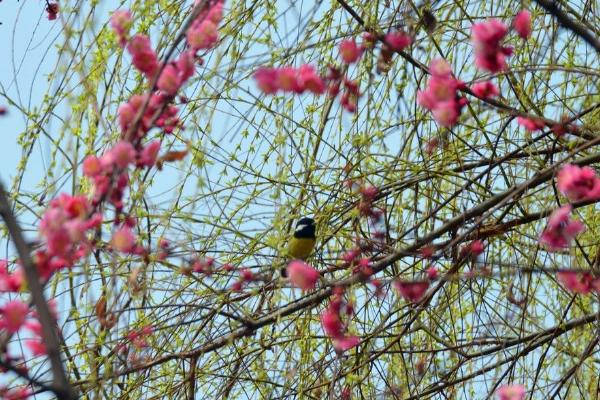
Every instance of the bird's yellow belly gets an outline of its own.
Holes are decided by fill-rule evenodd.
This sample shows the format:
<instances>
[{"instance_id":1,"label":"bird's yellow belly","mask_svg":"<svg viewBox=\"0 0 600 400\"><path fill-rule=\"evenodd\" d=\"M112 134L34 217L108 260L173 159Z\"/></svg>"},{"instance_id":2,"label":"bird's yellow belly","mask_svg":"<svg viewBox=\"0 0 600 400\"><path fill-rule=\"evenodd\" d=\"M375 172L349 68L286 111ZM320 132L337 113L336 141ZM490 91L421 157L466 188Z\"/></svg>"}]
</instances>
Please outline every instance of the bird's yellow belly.
<instances>
[{"instance_id":1,"label":"bird's yellow belly","mask_svg":"<svg viewBox=\"0 0 600 400\"><path fill-rule=\"evenodd\" d=\"M289 257L297 259L305 259L309 257L313 250L315 245L315 239L307 238L297 238L293 237L290 241L288 245L287 253Z\"/></svg>"}]
</instances>

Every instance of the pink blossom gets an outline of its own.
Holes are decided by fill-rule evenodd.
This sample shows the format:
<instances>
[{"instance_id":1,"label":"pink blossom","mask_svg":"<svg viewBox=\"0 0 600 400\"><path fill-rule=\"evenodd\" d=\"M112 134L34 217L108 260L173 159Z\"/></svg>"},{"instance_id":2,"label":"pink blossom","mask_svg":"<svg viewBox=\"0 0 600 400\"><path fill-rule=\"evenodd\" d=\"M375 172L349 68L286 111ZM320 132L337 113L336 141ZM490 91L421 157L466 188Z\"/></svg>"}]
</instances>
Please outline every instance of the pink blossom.
<instances>
[{"instance_id":1,"label":"pink blossom","mask_svg":"<svg viewBox=\"0 0 600 400\"><path fill-rule=\"evenodd\" d=\"M155 164L157 159L158 153L160 149L161 143L158 139L147 144L141 151L139 155L138 165L150 168Z\"/></svg>"},{"instance_id":2,"label":"pink blossom","mask_svg":"<svg viewBox=\"0 0 600 400\"><path fill-rule=\"evenodd\" d=\"M396 280L393 285L403 298L408 301L414 303L418 302L422 299L426 292L429 287L429 281L410 281Z\"/></svg>"},{"instance_id":3,"label":"pink blossom","mask_svg":"<svg viewBox=\"0 0 600 400\"><path fill-rule=\"evenodd\" d=\"M302 91L297 79L297 71L294 67L288 66L278 68L276 77L277 85L279 89L285 92L290 92L301 93Z\"/></svg>"},{"instance_id":4,"label":"pink blossom","mask_svg":"<svg viewBox=\"0 0 600 400\"><path fill-rule=\"evenodd\" d=\"M251 270L250 270L246 268L242 268L239 272L240 272L240 276L243 281L248 282L253 281L255 277Z\"/></svg>"},{"instance_id":5,"label":"pink blossom","mask_svg":"<svg viewBox=\"0 0 600 400\"><path fill-rule=\"evenodd\" d=\"M25 340L25 345L31 352L34 356L43 356L47 354L47 350L45 345L41 339L28 339L30 340Z\"/></svg>"},{"instance_id":6,"label":"pink blossom","mask_svg":"<svg viewBox=\"0 0 600 400\"><path fill-rule=\"evenodd\" d=\"M112 14L110 22L113 29L119 39L119 44L123 47L126 43L129 30L132 24L132 18L131 13L127 10L117 10Z\"/></svg>"},{"instance_id":7,"label":"pink blossom","mask_svg":"<svg viewBox=\"0 0 600 400\"><path fill-rule=\"evenodd\" d=\"M557 178L557 186L559 191L571 201L577 201L589 199L596 199L600 198L600 178L597 177L593 168L587 166L581 167L571 164L566 164L559 170Z\"/></svg>"},{"instance_id":8,"label":"pink blossom","mask_svg":"<svg viewBox=\"0 0 600 400\"><path fill-rule=\"evenodd\" d=\"M99 175L102 171L102 166L100 162L99 158L94 155L90 155L86 157L83 163L83 174L88 177L93 177Z\"/></svg>"},{"instance_id":9,"label":"pink blossom","mask_svg":"<svg viewBox=\"0 0 600 400\"><path fill-rule=\"evenodd\" d=\"M128 103L120 105L117 111L119 123L122 131L125 132L127 131L130 124L134 121L136 114L136 108L134 108L132 104Z\"/></svg>"},{"instance_id":10,"label":"pink blossom","mask_svg":"<svg viewBox=\"0 0 600 400\"><path fill-rule=\"evenodd\" d=\"M391 32L385 35L384 41L388 45L391 50L398 52L402 51L412 43L412 39L409 35L404 32L400 31L394 31L396 32Z\"/></svg>"},{"instance_id":11,"label":"pink blossom","mask_svg":"<svg viewBox=\"0 0 600 400\"><path fill-rule=\"evenodd\" d=\"M517 123L522 126L527 130L531 132L539 130L542 130L546 125L544 121L540 119L529 118L521 117L517 117Z\"/></svg>"},{"instance_id":12,"label":"pink blossom","mask_svg":"<svg viewBox=\"0 0 600 400\"><path fill-rule=\"evenodd\" d=\"M452 73L451 67L445 59L439 58L433 60L430 62L429 71L431 75L436 77L443 78L449 78Z\"/></svg>"},{"instance_id":13,"label":"pink blossom","mask_svg":"<svg viewBox=\"0 0 600 400\"><path fill-rule=\"evenodd\" d=\"M321 314L321 322L324 330L327 336L332 337L338 337L342 334L343 328L343 324L341 320L339 315L339 311L334 308L330 306Z\"/></svg>"},{"instance_id":14,"label":"pink blossom","mask_svg":"<svg viewBox=\"0 0 600 400\"><path fill-rule=\"evenodd\" d=\"M185 82L194 74L195 70L195 61L193 51L183 51L177 60L176 65L177 71L182 85Z\"/></svg>"},{"instance_id":15,"label":"pink blossom","mask_svg":"<svg viewBox=\"0 0 600 400\"><path fill-rule=\"evenodd\" d=\"M181 86L182 82L179 76L177 68L171 64L164 67L157 82L157 87L166 94L171 96L175 95Z\"/></svg>"},{"instance_id":16,"label":"pink blossom","mask_svg":"<svg viewBox=\"0 0 600 400\"><path fill-rule=\"evenodd\" d=\"M354 249L349 250L342 255L342 260L343 260L347 263L351 263L355 261L360 255L360 249L356 248L352 248Z\"/></svg>"},{"instance_id":17,"label":"pink blossom","mask_svg":"<svg viewBox=\"0 0 600 400\"><path fill-rule=\"evenodd\" d=\"M291 283L295 286L304 290L308 290L314 288L320 276L319 272L311 266L300 260L293 260L288 264L287 271L287 275Z\"/></svg>"},{"instance_id":18,"label":"pink blossom","mask_svg":"<svg viewBox=\"0 0 600 400\"><path fill-rule=\"evenodd\" d=\"M432 267L427 268L426 272L429 280L433 280L437 279L438 275L438 271L434 266L430 266Z\"/></svg>"},{"instance_id":19,"label":"pink blossom","mask_svg":"<svg viewBox=\"0 0 600 400\"><path fill-rule=\"evenodd\" d=\"M45 239L49 257L59 257L70 263L77 257L79 247L86 242L84 234L89 227L86 222L90 209L90 204L85 196L70 196L66 194L62 194L51 201L48 209L42 218L39 229L41 236Z\"/></svg>"},{"instance_id":20,"label":"pink blossom","mask_svg":"<svg viewBox=\"0 0 600 400\"><path fill-rule=\"evenodd\" d=\"M561 271L557 273L557 280L565 286L569 290L573 292L583 294L587 294L596 289L597 286L600 281L596 279L589 273L582 273L570 271Z\"/></svg>"},{"instance_id":21,"label":"pink blossom","mask_svg":"<svg viewBox=\"0 0 600 400\"><path fill-rule=\"evenodd\" d=\"M325 84L322 78L316 72L314 67L305 64L296 69L295 67L288 66L277 68L260 68L255 72L254 77L260 90L267 94L273 94L280 90L284 92L302 93L308 90L315 94L321 94L325 92Z\"/></svg>"},{"instance_id":22,"label":"pink blossom","mask_svg":"<svg viewBox=\"0 0 600 400\"><path fill-rule=\"evenodd\" d=\"M468 250L467 250L469 254L476 257L477 256L483 253L485 247L482 241L480 240L473 240L468 246Z\"/></svg>"},{"instance_id":23,"label":"pink blossom","mask_svg":"<svg viewBox=\"0 0 600 400\"><path fill-rule=\"evenodd\" d=\"M130 228L125 226L117 230L113 235L111 242L112 246L114 249L124 253L131 253L135 248L136 237Z\"/></svg>"},{"instance_id":24,"label":"pink blossom","mask_svg":"<svg viewBox=\"0 0 600 400\"><path fill-rule=\"evenodd\" d=\"M11 335L17 332L25 322L27 315L29 312L29 306L25 303L19 300L14 300L6 303L0 310L1 319L0 320L0 329L6 329Z\"/></svg>"},{"instance_id":25,"label":"pink blossom","mask_svg":"<svg viewBox=\"0 0 600 400\"><path fill-rule=\"evenodd\" d=\"M585 227L581 221L571 219L570 215L572 208L570 205L565 205L554 211L549 218L547 225L540 238L540 243L546 246L549 251L556 251L568 247L576 235L584 231Z\"/></svg>"},{"instance_id":26,"label":"pink blossom","mask_svg":"<svg viewBox=\"0 0 600 400\"><path fill-rule=\"evenodd\" d=\"M43 329L41 323L37 320L29 320L24 323L23 327L39 337L43 336L42 335L42 331Z\"/></svg>"},{"instance_id":27,"label":"pink blossom","mask_svg":"<svg viewBox=\"0 0 600 400\"><path fill-rule=\"evenodd\" d=\"M458 118L460 114L460 108L456 107L456 103L454 100L448 101L438 102L431 112L435 120L441 125L445 127L452 127L458 122Z\"/></svg>"},{"instance_id":28,"label":"pink blossom","mask_svg":"<svg viewBox=\"0 0 600 400\"><path fill-rule=\"evenodd\" d=\"M150 39L145 35L137 34L132 37L127 48L133 59L133 63L136 68L150 78L154 77L154 76L157 71L159 66L156 54L151 46Z\"/></svg>"},{"instance_id":29,"label":"pink blossom","mask_svg":"<svg viewBox=\"0 0 600 400\"><path fill-rule=\"evenodd\" d=\"M214 3L214 4L209 10L207 14L206 19L211 21L216 24L219 24L223 16L223 2L224 1L220 0Z\"/></svg>"},{"instance_id":30,"label":"pink blossom","mask_svg":"<svg viewBox=\"0 0 600 400\"><path fill-rule=\"evenodd\" d=\"M433 73L429 80L426 89L417 92L417 101L419 105L431 111L434 118L439 124L446 127L450 127L456 124L460 115L461 110L468 101L464 98L458 96L458 90L465 86L462 82L454 78L451 74L448 63L443 60L433 60L430 65L430 71Z\"/></svg>"},{"instance_id":31,"label":"pink blossom","mask_svg":"<svg viewBox=\"0 0 600 400\"><path fill-rule=\"evenodd\" d=\"M530 36L532 31L531 20L531 14L528 10L524 9L519 11L513 20L513 27L520 37L527 40Z\"/></svg>"},{"instance_id":32,"label":"pink blossom","mask_svg":"<svg viewBox=\"0 0 600 400\"><path fill-rule=\"evenodd\" d=\"M356 346L360 343L360 338L357 336L341 336L332 339L334 348L338 351L342 352L350 349Z\"/></svg>"},{"instance_id":33,"label":"pink blossom","mask_svg":"<svg viewBox=\"0 0 600 400\"><path fill-rule=\"evenodd\" d=\"M472 92L478 97L483 99L487 99L499 96L499 91L497 87L492 82L488 81L480 82L474 84L471 88Z\"/></svg>"},{"instance_id":34,"label":"pink blossom","mask_svg":"<svg viewBox=\"0 0 600 400\"><path fill-rule=\"evenodd\" d=\"M110 154L109 160L113 163L118 167L123 169L135 161L136 152L133 146L129 141L121 140L115 144L108 154Z\"/></svg>"},{"instance_id":35,"label":"pink blossom","mask_svg":"<svg viewBox=\"0 0 600 400\"><path fill-rule=\"evenodd\" d=\"M29 398L32 394L30 389L26 387L19 387L12 389L8 390L4 389L0 389L0 394L3 400L24 400Z\"/></svg>"},{"instance_id":36,"label":"pink blossom","mask_svg":"<svg viewBox=\"0 0 600 400\"><path fill-rule=\"evenodd\" d=\"M200 21L196 20L188 30L186 36L188 45L194 50L209 49L213 47L218 40L218 29L216 24L210 20L206 20Z\"/></svg>"},{"instance_id":37,"label":"pink blossom","mask_svg":"<svg viewBox=\"0 0 600 400\"><path fill-rule=\"evenodd\" d=\"M307 90L314 94L321 94L325 92L325 85L322 79L316 72L314 68L310 65L304 64L297 71L297 85L301 92Z\"/></svg>"},{"instance_id":38,"label":"pink blossom","mask_svg":"<svg viewBox=\"0 0 600 400\"><path fill-rule=\"evenodd\" d=\"M359 191L365 200L371 201L375 200L375 199L379 193L379 189L375 186L371 185L365 185L360 188Z\"/></svg>"},{"instance_id":39,"label":"pink blossom","mask_svg":"<svg viewBox=\"0 0 600 400\"><path fill-rule=\"evenodd\" d=\"M347 39L340 42L339 49L340 55L344 63L349 64L354 63L359 60L362 55L364 51L364 46L358 46L354 39Z\"/></svg>"},{"instance_id":40,"label":"pink blossom","mask_svg":"<svg viewBox=\"0 0 600 400\"><path fill-rule=\"evenodd\" d=\"M343 312L342 308L345 307L344 313L348 316L353 315L353 308L351 304L345 304L342 298L343 292L343 288L334 288L334 293L331 299L329 306L325 309L321 315L321 322L326 335L331 338L335 349L339 352L342 352L354 347L360 342L360 338L356 336L346 336L345 331L346 327L342 321L340 314Z\"/></svg>"},{"instance_id":41,"label":"pink blossom","mask_svg":"<svg viewBox=\"0 0 600 400\"><path fill-rule=\"evenodd\" d=\"M6 260L0 260L0 292L19 292L23 286L25 282L24 276L24 272L20 266L11 274L8 270L8 264Z\"/></svg>"},{"instance_id":42,"label":"pink blossom","mask_svg":"<svg viewBox=\"0 0 600 400\"><path fill-rule=\"evenodd\" d=\"M55 2L51 2L53 3L47 3L46 11L48 15L47 16L48 20L56 20L59 10L59 4Z\"/></svg>"},{"instance_id":43,"label":"pink blossom","mask_svg":"<svg viewBox=\"0 0 600 400\"><path fill-rule=\"evenodd\" d=\"M477 23L472 26L472 42L474 47L475 57L475 62L478 67L493 73L506 69L506 64L505 57L512 55L513 51L511 47L503 46L501 43L508 32L506 25L497 19L491 19L481 23Z\"/></svg>"},{"instance_id":44,"label":"pink blossom","mask_svg":"<svg viewBox=\"0 0 600 400\"><path fill-rule=\"evenodd\" d=\"M260 90L266 94L274 94L278 91L279 87L277 84L277 70L274 68L261 67L254 73L254 77Z\"/></svg>"},{"instance_id":45,"label":"pink blossom","mask_svg":"<svg viewBox=\"0 0 600 400\"><path fill-rule=\"evenodd\" d=\"M505 385L500 387L496 393L498 397L498 400L524 400L526 392L524 385Z\"/></svg>"}]
</instances>

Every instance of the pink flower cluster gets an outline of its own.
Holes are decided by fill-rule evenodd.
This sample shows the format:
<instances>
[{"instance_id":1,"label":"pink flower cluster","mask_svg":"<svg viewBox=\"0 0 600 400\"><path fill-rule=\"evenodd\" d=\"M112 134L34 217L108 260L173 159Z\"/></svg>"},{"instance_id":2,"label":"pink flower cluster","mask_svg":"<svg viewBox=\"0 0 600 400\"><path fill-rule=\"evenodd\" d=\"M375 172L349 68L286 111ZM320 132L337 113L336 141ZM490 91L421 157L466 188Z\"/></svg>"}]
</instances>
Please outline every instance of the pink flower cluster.
<instances>
[{"instance_id":1,"label":"pink flower cluster","mask_svg":"<svg viewBox=\"0 0 600 400\"><path fill-rule=\"evenodd\" d=\"M423 107L431 111L435 120L441 125L445 127L449 127L454 126L457 122L463 107L468 103L467 99L458 95L458 90L465 87L463 82L454 78L449 65L444 59L436 59L431 62L429 70L431 75L426 89L417 93L417 101Z\"/></svg>"},{"instance_id":2,"label":"pink flower cluster","mask_svg":"<svg viewBox=\"0 0 600 400\"><path fill-rule=\"evenodd\" d=\"M517 121L518 125L523 126L527 131L532 132L544 129L546 125L546 123L542 120L543 119L520 117L521 116L517 117Z\"/></svg>"},{"instance_id":3,"label":"pink flower cluster","mask_svg":"<svg viewBox=\"0 0 600 400\"><path fill-rule=\"evenodd\" d=\"M524 400L526 393L525 387L522 385L505 385L500 387L496 393L498 397L498 400Z\"/></svg>"},{"instance_id":4,"label":"pink flower cluster","mask_svg":"<svg viewBox=\"0 0 600 400\"><path fill-rule=\"evenodd\" d=\"M320 275L318 271L303 261L299 260L292 260L288 265L287 270L287 274L288 278L293 285L303 290L313 289L320 277Z\"/></svg>"},{"instance_id":5,"label":"pink flower cluster","mask_svg":"<svg viewBox=\"0 0 600 400\"><path fill-rule=\"evenodd\" d=\"M31 312L29 309L29 305L19 300L11 300L4 304L0 309L0 329L7 331L11 335L16 333L24 328L34 335L32 338L25 340L25 345L31 352L35 356L46 355L46 347L42 338L42 327L35 311ZM56 319L56 303L53 301L49 301L48 304L55 319ZM9 358L5 353L4 357Z\"/></svg>"},{"instance_id":6,"label":"pink flower cluster","mask_svg":"<svg viewBox=\"0 0 600 400\"><path fill-rule=\"evenodd\" d=\"M326 77L326 81L328 86L328 94L333 98L337 97L342 92L340 99L340 103L345 110L352 113L356 112L358 100L361 95L358 82L355 80L348 79L346 75L342 74L341 70L333 65L329 65Z\"/></svg>"},{"instance_id":7,"label":"pink flower cluster","mask_svg":"<svg viewBox=\"0 0 600 400\"><path fill-rule=\"evenodd\" d=\"M343 63L350 64L354 63L358 61L362 55L365 49L365 45L358 45L354 39L346 39L341 42L339 46L339 52L342 59Z\"/></svg>"},{"instance_id":8,"label":"pink flower cluster","mask_svg":"<svg viewBox=\"0 0 600 400\"><path fill-rule=\"evenodd\" d=\"M151 95L144 113L139 121L137 133L135 133L138 138L143 138L153 126L161 127L165 133L172 133L176 127L180 126L180 122L177 116L179 109L171 104L165 105L172 97L162 93L155 93ZM124 136L130 130L132 125L135 121L135 118L147 101L148 95L135 95L130 98L128 102L121 105L118 110L118 115L119 123ZM156 117L161 110L163 112L157 117Z\"/></svg>"},{"instance_id":9,"label":"pink flower cluster","mask_svg":"<svg viewBox=\"0 0 600 400\"><path fill-rule=\"evenodd\" d=\"M209 7L207 11L202 12L191 25L187 32L187 42L190 48L195 51L200 50L205 50L210 49L215 46L218 40L218 28L223 16L223 1L216 1Z\"/></svg>"},{"instance_id":10,"label":"pink flower cluster","mask_svg":"<svg viewBox=\"0 0 600 400\"><path fill-rule=\"evenodd\" d=\"M153 79L159 67L158 58L153 48L152 48L150 40L148 36L141 34L137 34L132 37L127 47L127 49L132 57L132 60L134 67L144 74L148 80Z\"/></svg>"},{"instance_id":11,"label":"pink flower cluster","mask_svg":"<svg viewBox=\"0 0 600 400\"><path fill-rule=\"evenodd\" d=\"M59 12L59 4L56 2L47 2L46 11L48 20L56 20Z\"/></svg>"},{"instance_id":12,"label":"pink flower cluster","mask_svg":"<svg viewBox=\"0 0 600 400\"><path fill-rule=\"evenodd\" d=\"M383 214L382 210L376 207L375 207L374 203L377 199L380 193L378 188L376 186L368 185L361 185L358 190L361 196L361 200L359 202L357 207L361 216L370 218L375 221L379 221Z\"/></svg>"},{"instance_id":13,"label":"pink flower cluster","mask_svg":"<svg viewBox=\"0 0 600 400\"><path fill-rule=\"evenodd\" d=\"M557 178L557 186L559 191L571 201L575 201L600 199L600 179L592 168L587 166L581 167L571 164L567 164L560 169Z\"/></svg>"},{"instance_id":14,"label":"pink flower cluster","mask_svg":"<svg viewBox=\"0 0 600 400\"><path fill-rule=\"evenodd\" d=\"M126 45L128 38L129 31L133 22L131 14L129 10L117 10L112 14L110 22L111 26L118 37L120 46L123 47Z\"/></svg>"},{"instance_id":15,"label":"pink flower cluster","mask_svg":"<svg viewBox=\"0 0 600 400\"><path fill-rule=\"evenodd\" d=\"M386 34L384 38L384 42L392 51L399 52L403 50L407 47L412 43L412 37L406 33L402 31L394 31Z\"/></svg>"},{"instance_id":16,"label":"pink flower cluster","mask_svg":"<svg viewBox=\"0 0 600 400\"><path fill-rule=\"evenodd\" d=\"M557 273L557 280L565 286L570 291L581 294L587 294L593 291L600 292L600 278L595 278L591 273L585 272L583 273L571 271L561 271Z\"/></svg>"},{"instance_id":17,"label":"pink flower cluster","mask_svg":"<svg viewBox=\"0 0 600 400\"><path fill-rule=\"evenodd\" d=\"M546 246L551 251L559 250L568 247L576 235L584 231L585 227L581 221L571 219L570 215L573 208L569 205L565 205L554 211L549 218L547 225L540 238L540 243Z\"/></svg>"},{"instance_id":18,"label":"pink flower cluster","mask_svg":"<svg viewBox=\"0 0 600 400\"><path fill-rule=\"evenodd\" d=\"M513 20L512 26L519 36L523 39L527 39L531 36L532 30L531 13L527 10L523 9L517 14Z\"/></svg>"},{"instance_id":19,"label":"pink flower cluster","mask_svg":"<svg viewBox=\"0 0 600 400\"><path fill-rule=\"evenodd\" d=\"M321 315L321 321L325 334L332 339L333 344L336 351L341 352L345 351L354 347L360 343L360 338L357 336L349 336L345 333L347 326L343 321L341 315L344 314L349 317L353 315L353 307L343 299L344 289L339 287L334 289L334 292L330 300L329 306L325 309Z\"/></svg>"},{"instance_id":20,"label":"pink flower cluster","mask_svg":"<svg viewBox=\"0 0 600 400\"><path fill-rule=\"evenodd\" d=\"M211 257L207 257L203 259L195 259L192 265L192 270L197 273L201 273L206 275L209 276L212 274L214 266L215 260Z\"/></svg>"},{"instance_id":21,"label":"pink flower cluster","mask_svg":"<svg viewBox=\"0 0 600 400\"><path fill-rule=\"evenodd\" d=\"M86 235L87 231L98 227L102 222L102 214L91 214L92 208L86 196L71 196L67 194L62 194L51 202L40 222L39 231L45 242L45 250L37 251L35 260L42 278L48 279L53 272L64 267L72 266L76 261L87 254L92 246Z\"/></svg>"},{"instance_id":22,"label":"pink flower cluster","mask_svg":"<svg viewBox=\"0 0 600 400\"><path fill-rule=\"evenodd\" d=\"M1 386L0 391L0 398L4 400L21 400L28 399L32 394L31 390L27 387L21 387L10 389Z\"/></svg>"},{"instance_id":23,"label":"pink flower cluster","mask_svg":"<svg viewBox=\"0 0 600 400\"><path fill-rule=\"evenodd\" d=\"M24 271L20 266L12 273L8 271L8 262L5 260L0 260L0 293L9 292L19 292L23 287L25 282Z\"/></svg>"},{"instance_id":24,"label":"pink flower cluster","mask_svg":"<svg viewBox=\"0 0 600 400\"><path fill-rule=\"evenodd\" d=\"M398 291L402 298L412 303L416 303L420 301L424 296L430 285L430 282L426 280L420 281L408 281L398 279L400 280L395 280L393 284L395 289ZM437 273L435 276L437 277Z\"/></svg>"},{"instance_id":25,"label":"pink flower cluster","mask_svg":"<svg viewBox=\"0 0 600 400\"><path fill-rule=\"evenodd\" d=\"M502 42L509 30L504 23L497 19L491 19L481 23L477 23L472 26L472 41L475 53L475 62L478 67L493 73L506 70L506 57L511 56L513 52L513 48L508 46L503 46Z\"/></svg>"},{"instance_id":26,"label":"pink flower cluster","mask_svg":"<svg viewBox=\"0 0 600 400\"><path fill-rule=\"evenodd\" d=\"M241 291L243 289L244 285L248 283L253 281L255 278L254 274L249 269L243 268L238 272L240 272L240 276L238 280L231 285L231 290L237 292Z\"/></svg>"},{"instance_id":27,"label":"pink flower cluster","mask_svg":"<svg viewBox=\"0 0 600 400\"><path fill-rule=\"evenodd\" d=\"M253 74L258 87L263 93L271 95L279 92L300 94L308 91L317 95L323 94L327 90L329 95L335 99L341 92L340 103L343 108L350 112L356 112L358 99L361 95L358 83L347 78L337 66L329 65L326 77L321 77L312 66L305 64L297 68L289 66L279 67L261 67ZM365 49L370 43L366 38L364 44L358 45L354 39L346 39L340 43L339 50L343 63L350 64L359 60Z\"/></svg>"},{"instance_id":28,"label":"pink flower cluster","mask_svg":"<svg viewBox=\"0 0 600 400\"><path fill-rule=\"evenodd\" d=\"M480 240L475 240L470 243L462 248L461 249L461 256L466 257L476 257L483 253L485 248L484 243Z\"/></svg>"},{"instance_id":29,"label":"pink flower cluster","mask_svg":"<svg viewBox=\"0 0 600 400\"><path fill-rule=\"evenodd\" d=\"M471 91L472 91L474 95L482 99L488 99L499 96L499 91L496 85L489 81L484 81L476 83L471 87Z\"/></svg>"},{"instance_id":30,"label":"pink flower cluster","mask_svg":"<svg viewBox=\"0 0 600 400\"><path fill-rule=\"evenodd\" d=\"M325 92L325 84L322 78L316 72L313 66L305 64L297 68L288 66L277 68L261 67L255 72L254 77L260 90L267 94L274 94L279 91L286 92L290 92L300 94L307 91L316 94L321 94Z\"/></svg>"}]
</instances>

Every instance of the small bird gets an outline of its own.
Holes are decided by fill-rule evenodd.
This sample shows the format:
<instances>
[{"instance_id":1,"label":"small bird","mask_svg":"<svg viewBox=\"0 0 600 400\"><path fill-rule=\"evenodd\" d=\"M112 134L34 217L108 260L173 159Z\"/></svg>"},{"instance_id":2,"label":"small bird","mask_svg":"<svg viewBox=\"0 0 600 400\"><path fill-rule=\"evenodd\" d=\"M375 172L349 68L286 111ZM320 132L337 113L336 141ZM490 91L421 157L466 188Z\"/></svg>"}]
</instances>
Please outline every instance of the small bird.
<instances>
[{"instance_id":1,"label":"small bird","mask_svg":"<svg viewBox=\"0 0 600 400\"><path fill-rule=\"evenodd\" d=\"M304 260L309 257L313 250L316 242L316 238L315 233L316 229L315 222L312 218L304 217L298 221L293 235L288 244L286 255L292 259L299 259ZM284 267L281 272L284 277L286 276L286 271Z\"/></svg>"}]
</instances>

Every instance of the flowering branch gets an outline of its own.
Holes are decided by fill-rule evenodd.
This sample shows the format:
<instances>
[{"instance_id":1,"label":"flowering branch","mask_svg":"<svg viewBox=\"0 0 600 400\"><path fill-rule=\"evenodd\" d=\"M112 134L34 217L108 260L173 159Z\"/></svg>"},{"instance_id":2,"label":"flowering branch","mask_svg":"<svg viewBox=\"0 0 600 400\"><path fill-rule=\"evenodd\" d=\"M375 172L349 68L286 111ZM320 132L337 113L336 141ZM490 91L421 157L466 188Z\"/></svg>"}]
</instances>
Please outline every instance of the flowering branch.
<instances>
[{"instance_id":1,"label":"flowering branch","mask_svg":"<svg viewBox=\"0 0 600 400\"><path fill-rule=\"evenodd\" d=\"M56 322L50 311L48 304L44 297L42 284L35 265L31 257L31 251L23 236L22 231L13 213L3 185L0 182L0 213L14 242L18 255L23 266L29 290L32 296L32 301L36 308L38 313L38 317L42 327L42 336L45 343L48 357L50 361L53 374L53 383L52 390L61 399L69 400L78 398L77 394L69 382L66 375L60 353L60 346L58 336L56 330Z\"/></svg>"}]
</instances>

